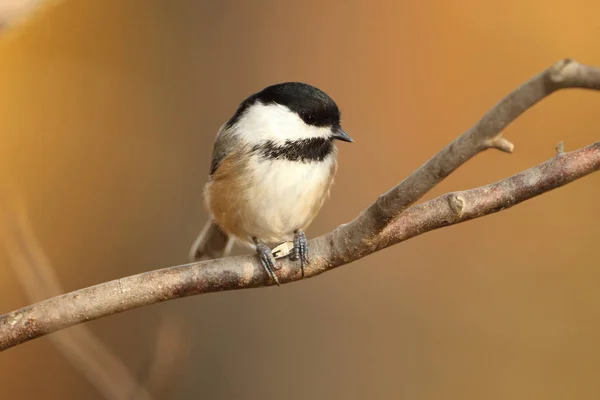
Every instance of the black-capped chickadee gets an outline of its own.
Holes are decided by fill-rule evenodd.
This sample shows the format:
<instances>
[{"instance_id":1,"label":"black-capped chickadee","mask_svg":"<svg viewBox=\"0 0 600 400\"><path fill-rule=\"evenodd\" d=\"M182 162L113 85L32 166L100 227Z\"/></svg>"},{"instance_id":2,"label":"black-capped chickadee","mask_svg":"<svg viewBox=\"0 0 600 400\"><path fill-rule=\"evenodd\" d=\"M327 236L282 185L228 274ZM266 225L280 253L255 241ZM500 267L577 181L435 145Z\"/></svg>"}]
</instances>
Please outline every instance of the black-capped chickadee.
<instances>
[{"instance_id":1,"label":"black-capped chickadee","mask_svg":"<svg viewBox=\"0 0 600 400\"><path fill-rule=\"evenodd\" d=\"M353 143L352 138L341 129L339 109L333 99L316 87L299 82L287 82L270 86L250 96L241 103L232 118L220 128L214 144L209 180L204 191L206 204L211 214L210 219L192 246L190 253L191 260L222 257L228 255L235 239L255 247L261 263L276 283L279 284L274 271L278 269L269 245L293 241L290 259L300 261L303 272L308 260L308 246L304 230L314 219L328 195L337 168L335 139Z\"/></svg>"}]
</instances>

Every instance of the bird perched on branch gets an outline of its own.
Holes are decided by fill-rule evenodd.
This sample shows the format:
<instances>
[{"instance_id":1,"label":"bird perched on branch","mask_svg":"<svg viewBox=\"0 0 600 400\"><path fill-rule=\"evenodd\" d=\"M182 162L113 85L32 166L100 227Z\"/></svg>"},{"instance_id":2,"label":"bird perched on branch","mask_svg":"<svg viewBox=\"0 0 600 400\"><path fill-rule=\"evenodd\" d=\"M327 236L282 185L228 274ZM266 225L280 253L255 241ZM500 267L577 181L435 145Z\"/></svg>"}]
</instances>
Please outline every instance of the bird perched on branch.
<instances>
[{"instance_id":1,"label":"bird perched on branch","mask_svg":"<svg viewBox=\"0 0 600 400\"><path fill-rule=\"evenodd\" d=\"M335 140L353 142L352 138L341 128L340 111L332 98L316 87L300 82L287 82L270 86L244 100L235 113L219 130L213 149L209 180L205 187L205 201L211 215L209 220L191 248L190 255L191 260L222 257L229 253L235 239L255 247L261 263L274 281L279 284L275 271L279 269L269 245L293 241L290 259L300 261L302 272L309 261L308 243L304 231L316 216L328 194L337 168Z\"/></svg>"}]
</instances>

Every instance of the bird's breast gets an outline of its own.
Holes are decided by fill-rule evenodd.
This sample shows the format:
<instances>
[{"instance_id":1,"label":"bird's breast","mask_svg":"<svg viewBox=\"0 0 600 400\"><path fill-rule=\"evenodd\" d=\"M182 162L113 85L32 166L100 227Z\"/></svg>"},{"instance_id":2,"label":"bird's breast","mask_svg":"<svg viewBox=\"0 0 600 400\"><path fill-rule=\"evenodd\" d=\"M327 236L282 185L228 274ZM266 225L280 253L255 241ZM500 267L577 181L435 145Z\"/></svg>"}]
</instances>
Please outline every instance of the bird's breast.
<instances>
[{"instance_id":1,"label":"bird's breast","mask_svg":"<svg viewBox=\"0 0 600 400\"><path fill-rule=\"evenodd\" d=\"M331 157L318 162L303 162L284 160L266 160L254 156L249 165L252 184L248 186L247 198L249 214L243 219L246 220L245 229L250 232L252 236L256 236L268 242L275 242L292 239L295 229L305 229L312 221L320 209L329 192L336 166L335 158Z\"/></svg>"},{"instance_id":2,"label":"bird's breast","mask_svg":"<svg viewBox=\"0 0 600 400\"><path fill-rule=\"evenodd\" d=\"M207 194L215 200L220 197L221 203L214 206L221 210L221 218L212 210L215 218L224 228L243 240L255 237L266 243L276 243L293 239L294 230L304 229L310 224L319 211L328 195L337 168L335 152L321 161L304 162L281 159L266 159L257 155L251 155L244 167L243 175L229 181L229 185L225 182L213 182ZM227 190L228 196L218 194ZM224 225L231 225L230 229Z\"/></svg>"}]
</instances>

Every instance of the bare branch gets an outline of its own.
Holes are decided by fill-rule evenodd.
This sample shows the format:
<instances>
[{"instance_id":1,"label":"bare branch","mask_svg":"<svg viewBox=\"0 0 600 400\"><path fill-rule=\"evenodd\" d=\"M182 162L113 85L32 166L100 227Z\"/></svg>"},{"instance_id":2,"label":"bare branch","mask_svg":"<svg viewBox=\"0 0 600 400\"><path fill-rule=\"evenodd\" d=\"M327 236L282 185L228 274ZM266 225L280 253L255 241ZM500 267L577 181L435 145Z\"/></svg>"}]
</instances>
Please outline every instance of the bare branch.
<instances>
[{"instance_id":1,"label":"bare branch","mask_svg":"<svg viewBox=\"0 0 600 400\"><path fill-rule=\"evenodd\" d=\"M562 186L600 169L600 142L570 153L564 153L560 147L556 156L547 162L502 181L476 189L448 194L408 209L415 202L470 158L491 147L508 152L513 150L513 145L501 136L501 131L526 110L545 97L559 89L572 88L600 89L600 69L586 66L570 60L564 60L523 84L494 107L472 128L451 143L397 186L384 194L353 221L311 241L311 262L305 270L305 277L311 277L356 260L389 246L429 231L497 212L558 187ZM30 340L87 321L139 307L181 297L219 291L268 286L273 284L254 256L240 256L194 263L153 271L100 284L40 302L0 317L0 351ZM299 267L287 259L281 259L277 261L282 268L277 273L281 283L302 279Z\"/></svg>"},{"instance_id":2,"label":"bare branch","mask_svg":"<svg viewBox=\"0 0 600 400\"><path fill-rule=\"evenodd\" d=\"M184 356L184 350L188 341L183 339L185 331L180 321L168 317L161 326L158 333L154 360L150 363L151 371L146 385L139 385L134 376L120 359L96 337L92 331L85 326L79 326L73 329L51 337L52 342L61 353L107 400L152 400L148 386L158 389L164 388L175 378L177 367ZM33 302L58 295L64 292L54 271L34 232L21 200L5 198L0 204L0 238L9 255L10 265L19 278L27 294L28 299Z\"/></svg>"},{"instance_id":3,"label":"bare branch","mask_svg":"<svg viewBox=\"0 0 600 400\"><path fill-rule=\"evenodd\" d=\"M541 100L558 90L569 88L600 89L600 68L587 66L570 59L564 59L523 84L499 102L471 128L447 146L422 166L416 170L397 186L382 196L365 212L365 217L375 229L374 233L389 219L394 217L413 204L463 164L477 154L489 148L495 148L511 153L514 146L500 136L501 132L524 112Z\"/></svg>"},{"instance_id":4,"label":"bare branch","mask_svg":"<svg viewBox=\"0 0 600 400\"><path fill-rule=\"evenodd\" d=\"M145 388L137 384L136 380L124 363L113 353L84 325L51 337L52 342L59 351L107 400L130 400L134 392L138 400L149 400L153 399ZM17 275L25 290L30 301L37 301L64 293L46 255L35 236L27 215L21 203L14 199L4 199L0 212L0 237L8 253L11 262L9 264Z\"/></svg>"},{"instance_id":5,"label":"bare branch","mask_svg":"<svg viewBox=\"0 0 600 400\"><path fill-rule=\"evenodd\" d=\"M569 153L559 153L551 160L506 179L486 186L470 190L446 194L428 202L409 208L390 224L386 228L380 236L382 248L407 240L413 237L432 230L477 218L507 209L519 203L574 181L600 169L600 141L585 148Z\"/></svg>"},{"instance_id":6,"label":"bare branch","mask_svg":"<svg viewBox=\"0 0 600 400\"><path fill-rule=\"evenodd\" d=\"M183 265L149 272L112 281L83 289L32 305L0 317L0 351L28 340L83 322L146 305L187 296L219 291L268 286L273 283L253 256L238 256ZM568 183L600 169L600 142L585 148L558 156L547 162L507 179L491 185L467 191L448 194L407 210L376 237L357 246L348 246L344 226L311 241L312 256L310 265L305 270L305 277L312 277L360 258L394 244L435 229L491 214ZM300 279L300 269L288 260L282 260L282 268L278 274L281 283Z\"/></svg>"}]
</instances>

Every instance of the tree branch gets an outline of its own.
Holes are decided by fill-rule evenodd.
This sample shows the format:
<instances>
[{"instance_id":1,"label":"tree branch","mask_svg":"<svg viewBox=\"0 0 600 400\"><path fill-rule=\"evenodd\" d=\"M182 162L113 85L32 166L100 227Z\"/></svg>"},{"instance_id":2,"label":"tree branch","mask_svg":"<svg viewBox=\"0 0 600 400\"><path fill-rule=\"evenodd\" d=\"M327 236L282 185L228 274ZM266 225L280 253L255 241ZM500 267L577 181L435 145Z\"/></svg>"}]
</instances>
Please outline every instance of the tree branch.
<instances>
[{"instance_id":1,"label":"tree branch","mask_svg":"<svg viewBox=\"0 0 600 400\"><path fill-rule=\"evenodd\" d=\"M397 215L419 199L467 161L484 150L495 148L509 153L514 150L514 144L501 136L501 132L522 114L538 102L559 89L578 88L600 90L600 68L587 66L569 59L564 59L527 81L499 102L471 128L456 139L390 191L381 196L366 212L379 222L376 227Z\"/></svg>"},{"instance_id":2,"label":"tree branch","mask_svg":"<svg viewBox=\"0 0 600 400\"><path fill-rule=\"evenodd\" d=\"M600 89L600 69L586 66L570 60L563 60L525 83L502 100L475 125L419 168L397 186L383 195L353 221L311 241L311 262L305 272L305 277L312 277L423 233L500 211L545 192L564 185L600 169L600 142L573 152L565 153L557 146L558 155L547 162L494 184L466 191L450 193L414 207L408 208L466 161L486 149L494 148L507 152L513 151L513 145L499 133L527 109L558 89L569 88ZM268 286L273 284L254 256L238 256L189 264L157 270L100 284L40 302L0 317L0 351L30 340L87 321L150 304L187 296L219 291ZM302 279L299 266L286 259L280 259L279 282L288 282Z\"/></svg>"},{"instance_id":3,"label":"tree branch","mask_svg":"<svg viewBox=\"0 0 600 400\"><path fill-rule=\"evenodd\" d=\"M156 349L154 359L148 363L150 373L144 385L140 384L132 372L107 346L100 341L88 326L82 325L50 338L55 347L107 400L151 400L156 397L152 394L167 386L177 373L177 367L184 358L188 341L183 322L173 317L164 318L157 331ZM0 239L7 251L9 258L9 263L25 290L28 300L32 302L64 293L57 276L35 234L22 202L5 196L0 203Z\"/></svg>"}]
</instances>

